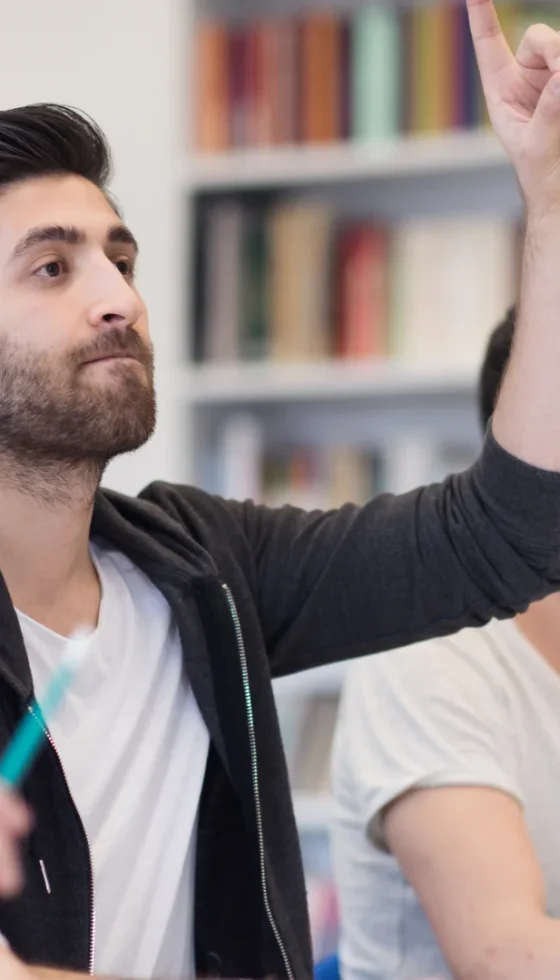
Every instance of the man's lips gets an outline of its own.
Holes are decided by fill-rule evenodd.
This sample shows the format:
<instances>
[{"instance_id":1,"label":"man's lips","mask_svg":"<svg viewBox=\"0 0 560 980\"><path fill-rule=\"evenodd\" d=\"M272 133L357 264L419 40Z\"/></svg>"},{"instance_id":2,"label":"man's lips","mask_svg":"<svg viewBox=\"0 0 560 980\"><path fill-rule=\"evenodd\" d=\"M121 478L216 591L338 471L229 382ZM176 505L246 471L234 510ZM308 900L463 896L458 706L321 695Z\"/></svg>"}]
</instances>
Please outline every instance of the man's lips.
<instances>
[{"instance_id":1,"label":"man's lips","mask_svg":"<svg viewBox=\"0 0 560 980\"><path fill-rule=\"evenodd\" d=\"M91 358L83 362L85 364L90 364L108 360L121 359L138 360L138 358L133 354L129 352L121 352L108 353Z\"/></svg>"}]
</instances>

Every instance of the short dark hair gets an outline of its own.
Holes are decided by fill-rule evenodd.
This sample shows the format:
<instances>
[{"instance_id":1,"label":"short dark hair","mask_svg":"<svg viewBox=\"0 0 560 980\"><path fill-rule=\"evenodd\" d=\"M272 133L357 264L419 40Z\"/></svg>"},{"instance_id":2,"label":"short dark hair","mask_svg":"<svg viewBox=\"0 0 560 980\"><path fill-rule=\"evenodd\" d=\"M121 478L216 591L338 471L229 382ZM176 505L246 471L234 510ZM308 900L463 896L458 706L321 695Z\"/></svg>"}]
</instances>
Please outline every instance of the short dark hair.
<instances>
[{"instance_id":1,"label":"short dark hair","mask_svg":"<svg viewBox=\"0 0 560 980\"><path fill-rule=\"evenodd\" d=\"M482 427L485 431L492 416L505 371L511 352L516 316L516 307L511 307L501 322L493 331L489 339L479 377L478 388L478 402L479 416Z\"/></svg>"},{"instance_id":2,"label":"short dark hair","mask_svg":"<svg viewBox=\"0 0 560 980\"><path fill-rule=\"evenodd\" d=\"M71 107L55 104L41 103L0 111L0 195L5 187L30 178L60 174L70 174L80 176L92 182L105 194L113 207L115 206L107 191L112 172L112 166L110 150L103 132L89 116Z\"/></svg>"}]
</instances>

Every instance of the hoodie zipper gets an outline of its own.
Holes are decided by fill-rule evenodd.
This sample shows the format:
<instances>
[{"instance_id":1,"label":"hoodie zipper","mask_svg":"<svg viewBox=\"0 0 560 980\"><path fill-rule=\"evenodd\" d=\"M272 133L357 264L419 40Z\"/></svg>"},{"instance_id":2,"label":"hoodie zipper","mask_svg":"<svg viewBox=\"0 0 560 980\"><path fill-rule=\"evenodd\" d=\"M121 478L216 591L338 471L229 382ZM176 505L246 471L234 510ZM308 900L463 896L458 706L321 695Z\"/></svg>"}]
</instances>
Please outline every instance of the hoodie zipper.
<instances>
[{"instance_id":1,"label":"hoodie zipper","mask_svg":"<svg viewBox=\"0 0 560 980\"><path fill-rule=\"evenodd\" d=\"M262 895L266 914L282 957L289 980L295 980L294 975L289 958L272 910L269 896L265 862L265 856L261 801L260 796L258 758L254 724L254 719L246 653L242 630L234 598L228 584L222 583L234 627L241 669L250 749L253 797L255 810L257 829L261 886Z\"/></svg>"},{"instance_id":2,"label":"hoodie zipper","mask_svg":"<svg viewBox=\"0 0 560 980\"><path fill-rule=\"evenodd\" d=\"M94 975L95 959L96 931L95 901L93 871L90 842L83 821L82 826L87 847L88 857L88 866L90 897L90 919L88 961L88 975ZM56 756L70 797L72 798L63 764L52 736L40 717L36 713L31 705L27 705L27 709L41 728ZM39 861L41 870L50 895L50 887L43 862Z\"/></svg>"}]
</instances>

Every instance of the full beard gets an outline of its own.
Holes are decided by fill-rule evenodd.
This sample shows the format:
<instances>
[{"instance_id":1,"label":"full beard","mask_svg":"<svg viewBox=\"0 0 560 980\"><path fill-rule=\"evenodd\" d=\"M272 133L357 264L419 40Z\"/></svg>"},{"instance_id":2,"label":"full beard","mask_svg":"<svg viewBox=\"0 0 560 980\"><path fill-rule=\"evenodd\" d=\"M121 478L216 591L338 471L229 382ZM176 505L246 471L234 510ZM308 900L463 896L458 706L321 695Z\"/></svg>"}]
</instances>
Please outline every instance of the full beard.
<instances>
[{"instance_id":1,"label":"full beard","mask_svg":"<svg viewBox=\"0 0 560 980\"><path fill-rule=\"evenodd\" d=\"M156 405L153 377L153 355L150 347L129 327L124 334L110 331L89 347L87 357L115 350L131 353L143 367L129 361L116 361L105 368L119 375L109 383L94 384L85 374L96 369L83 364L84 351L72 353L62 362L51 354L38 355L34 349L22 347L5 338L0 338L0 482L48 502L60 504L64 500L81 505L92 498L109 461L115 456L136 450L149 439L155 427Z\"/></svg>"}]
</instances>

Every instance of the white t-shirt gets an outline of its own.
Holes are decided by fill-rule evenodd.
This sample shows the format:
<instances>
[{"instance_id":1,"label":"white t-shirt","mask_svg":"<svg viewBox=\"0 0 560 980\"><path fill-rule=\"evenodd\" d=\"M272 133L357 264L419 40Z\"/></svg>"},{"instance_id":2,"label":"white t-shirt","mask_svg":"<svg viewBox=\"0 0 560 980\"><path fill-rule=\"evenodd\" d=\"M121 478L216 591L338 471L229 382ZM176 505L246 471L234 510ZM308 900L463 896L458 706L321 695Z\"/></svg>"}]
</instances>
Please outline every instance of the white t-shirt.
<instances>
[{"instance_id":1,"label":"white t-shirt","mask_svg":"<svg viewBox=\"0 0 560 980\"><path fill-rule=\"evenodd\" d=\"M528 830L546 881L547 914L560 919L560 677L528 642L513 621L495 621L480 630L465 630L454 636L379 655L350 668L334 745L333 784L335 799L333 854L342 915L341 960L344 980L406 980L419 976L451 977L420 904L383 840L382 809L409 789L453 785L488 786L502 790L521 801Z\"/></svg>"},{"instance_id":2,"label":"white t-shirt","mask_svg":"<svg viewBox=\"0 0 560 980\"><path fill-rule=\"evenodd\" d=\"M180 642L168 603L144 574L122 554L96 545L91 549L103 589L99 619L89 654L50 729L74 800L89 838L93 863L96 918L96 973L112 977L178 979L193 975L193 909L197 814L210 739L183 671ZM64 638L18 612L38 699L64 650Z\"/></svg>"}]
</instances>

